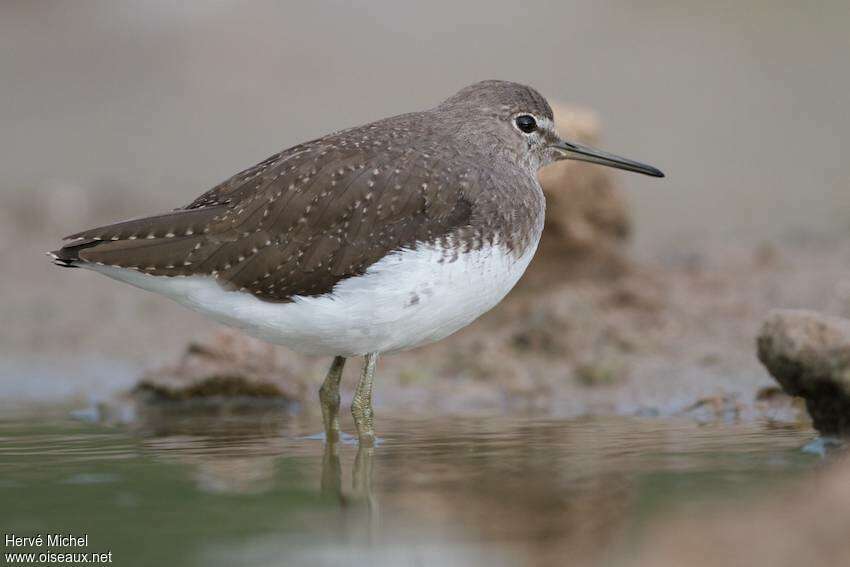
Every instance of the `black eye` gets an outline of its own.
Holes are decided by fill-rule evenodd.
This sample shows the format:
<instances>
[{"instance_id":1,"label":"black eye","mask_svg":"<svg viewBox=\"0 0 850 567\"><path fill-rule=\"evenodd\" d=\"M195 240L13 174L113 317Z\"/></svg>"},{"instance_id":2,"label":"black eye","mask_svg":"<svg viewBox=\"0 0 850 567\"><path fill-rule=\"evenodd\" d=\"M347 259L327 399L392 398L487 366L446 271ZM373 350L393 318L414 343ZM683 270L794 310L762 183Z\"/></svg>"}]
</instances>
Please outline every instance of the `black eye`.
<instances>
[{"instance_id":1,"label":"black eye","mask_svg":"<svg viewBox=\"0 0 850 567\"><path fill-rule=\"evenodd\" d=\"M530 115L520 115L515 118L515 122L517 126L522 132L526 133L530 133L534 131L537 127L536 121L534 117Z\"/></svg>"}]
</instances>

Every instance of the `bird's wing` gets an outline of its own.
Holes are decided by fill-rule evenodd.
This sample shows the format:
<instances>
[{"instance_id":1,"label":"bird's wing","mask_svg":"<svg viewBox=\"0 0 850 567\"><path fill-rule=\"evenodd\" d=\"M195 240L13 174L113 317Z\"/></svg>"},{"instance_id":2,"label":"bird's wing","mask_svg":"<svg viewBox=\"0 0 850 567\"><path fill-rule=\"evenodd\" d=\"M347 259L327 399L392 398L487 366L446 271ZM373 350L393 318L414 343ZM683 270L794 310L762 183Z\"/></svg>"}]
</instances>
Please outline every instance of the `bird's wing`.
<instances>
[{"instance_id":1,"label":"bird's wing","mask_svg":"<svg viewBox=\"0 0 850 567\"><path fill-rule=\"evenodd\" d=\"M159 215L121 222L71 235L72 242L54 253L57 262L67 266L90 262L138 270L158 276L213 275L225 288L243 290L269 301L289 301L294 295L307 296L329 293L338 281L361 273L389 252L424 242L432 242L450 232L468 226L473 213L471 195L476 186L476 175L459 160L453 168L444 148L440 168L428 152L438 148L413 149L401 143L396 150L391 139L380 152L370 151L368 134L353 140L351 135L341 138L326 138L297 146L273 156L208 191L185 208Z\"/></svg>"}]
</instances>

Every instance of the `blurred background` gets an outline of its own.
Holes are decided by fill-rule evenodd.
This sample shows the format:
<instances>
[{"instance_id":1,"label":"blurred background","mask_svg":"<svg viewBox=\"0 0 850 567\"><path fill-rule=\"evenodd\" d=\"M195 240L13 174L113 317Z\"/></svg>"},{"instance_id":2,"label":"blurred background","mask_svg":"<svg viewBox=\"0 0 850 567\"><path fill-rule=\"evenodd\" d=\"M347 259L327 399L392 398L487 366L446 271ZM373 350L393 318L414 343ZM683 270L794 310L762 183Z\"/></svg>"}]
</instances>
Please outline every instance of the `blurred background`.
<instances>
[{"instance_id":1,"label":"blurred background","mask_svg":"<svg viewBox=\"0 0 850 567\"><path fill-rule=\"evenodd\" d=\"M532 84L550 99L592 108L604 123L604 145L616 152L658 164L671 180L661 187L634 176L627 179L636 220L636 247L644 251L657 241L721 234L738 238L765 238L790 230L845 226L850 165L844 158L850 125L845 96L850 88L848 68L850 9L844 0L827 0L812 4L778 0L702 2L624 1L364 3L318 1L303 5L275 2L84 1L79 3L5 0L0 8L0 68L3 73L0 150L3 202L13 202L34 191L62 187L48 207L74 207L76 193L107 188L118 203L138 198L143 209L177 206L226 177L280 149L327 132L435 104L463 86L482 79L499 78Z\"/></svg>"},{"instance_id":2,"label":"blurred background","mask_svg":"<svg viewBox=\"0 0 850 567\"><path fill-rule=\"evenodd\" d=\"M755 358L753 340L762 317L773 307L808 307L850 316L850 111L850 6L849 2L612 0L371 2L61 1L3 0L0 4L0 240L0 409L95 407L160 374L203 374L226 363L263 380L274 375L286 398L311 407L327 360L308 361L227 335L212 342L213 361L179 358L209 352L189 341L205 340L219 327L162 299L80 270L57 270L43 254L75 230L185 205L206 189L283 148L346 127L437 104L465 85L493 77L532 85L558 107L561 129L608 151L659 166L668 176L662 181L580 165L552 175L551 213L539 260L506 304L451 341L385 360L376 394L379 413L514 415L573 419L589 416L685 419L682 427L615 421L546 424L455 422L382 422L391 440L374 464L393 518L428 516L436 527L424 557L460 565L495 560L485 548L447 547L459 500L466 506L461 522L496 542L519 533L501 560L523 562L528 541L538 561L578 550L594 558L613 541L632 551L636 524L697 494L734 498L767 479L793 477L813 464L795 450L810 433L793 401L777 400L771 379ZM339 461L302 440L317 422L295 425L277 415L249 425L145 424L128 439L87 424L14 425L22 441L7 446L11 487L28 486L28 501L46 494L32 510L18 497L6 527L44 529L43 518L66 496L64 527L92 500L62 483L122 483L150 464L159 476L146 477L138 498L172 535L225 506L216 494L268 494L302 503L315 524L341 520L311 500L316 475L338 480ZM209 552L210 540L237 533L236 520L260 533L281 518L262 500L243 500L245 515L222 512L220 531L199 529L163 552L191 543L206 550L202 565L233 557ZM128 470L64 468L66 443L76 446L82 462L101 463L103 440L128 462ZM601 260L586 270L558 248L590 230L587 241L606 240ZM278 531L258 544L234 535L257 565L281 554ZM54 456L54 493L28 483L40 452ZM93 521L88 526L128 556L138 551L127 533ZM182 512L173 516L155 497L179 480ZM362 481L372 464L351 452L341 460ZM593 189L601 196L577 214L570 208ZM417 540L410 532L386 531L386 542ZM502 507L505 491L518 495L509 518ZM117 512L107 503L89 516L112 517ZM331 537L294 522L323 544ZM459 470L450 488L440 482L447 470ZM390 545L377 563L397 564ZM706 432L694 423L726 426ZM526 476L541 480L531 491Z\"/></svg>"},{"instance_id":3,"label":"blurred background","mask_svg":"<svg viewBox=\"0 0 850 567\"><path fill-rule=\"evenodd\" d=\"M59 1L5 1L0 4L0 172L0 255L19 269L5 279L0 315L6 320L36 321L43 331L5 329L0 348L19 352L37 342L56 346L63 340L46 330L84 325L48 309L44 295L63 304L93 301L109 311L112 296L128 292L100 278L87 278L80 298L61 297L64 287L40 288L36 282L79 279L79 274L60 274L35 255L54 248L60 237L84 227L180 206L230 175L300 141L393 114L433 106L463 86L482 79L499 78L532 84L551 100L593 111L600 125L600 147L660 166L669 177L662 185L638 176L621 176L633 229L630 245L636 258L670 257L717 240L748 244L796 236L845 234L850 221L850 160L843 159L850 136L850 114L844 109L850 85L848 67L850 8L843 0L827 0L816 4L770 0L706 2L626 1L363 3L320 1L297 5L279 2ZM96 331L91 341L74 339L97 351Z\"/></svg>"}]
</instances>

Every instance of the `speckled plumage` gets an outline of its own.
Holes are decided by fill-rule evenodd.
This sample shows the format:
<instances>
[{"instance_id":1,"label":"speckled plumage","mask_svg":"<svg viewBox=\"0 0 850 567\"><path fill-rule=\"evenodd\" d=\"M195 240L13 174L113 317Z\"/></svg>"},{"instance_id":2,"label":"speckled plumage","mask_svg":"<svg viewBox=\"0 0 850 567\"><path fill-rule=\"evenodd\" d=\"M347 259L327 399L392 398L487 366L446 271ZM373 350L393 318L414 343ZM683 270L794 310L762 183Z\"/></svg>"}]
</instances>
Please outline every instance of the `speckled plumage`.
<instances>
[{"instance_id":1,"label":"speckled plumage","mask_svg":"<svg viewBox=\"0 0 850 567\"><path fill-rule=\"evenodd\" d=\"M342 280L364 274L368 268L393 251L434 244L446 250L442 261L451 262L464 252L492 245L495 239L518 257L536 243L536 229L542 225L544 200L535 176L540 163L530 163L509 122L515 112L530 112L551 121L552 109L534 89L513 83L488 81L465 88L432 110L397 116L333 134L287 149L230 178L180 209L161 215L122 222L74 234L71 242L55 253L57 262L68 265L90 263L136 270L152 275L169 277L203 275L214 277L225 289L245 291L264 301L287 302L296 296L309 297L327 294Z\"/></svg>"}]
</instances>

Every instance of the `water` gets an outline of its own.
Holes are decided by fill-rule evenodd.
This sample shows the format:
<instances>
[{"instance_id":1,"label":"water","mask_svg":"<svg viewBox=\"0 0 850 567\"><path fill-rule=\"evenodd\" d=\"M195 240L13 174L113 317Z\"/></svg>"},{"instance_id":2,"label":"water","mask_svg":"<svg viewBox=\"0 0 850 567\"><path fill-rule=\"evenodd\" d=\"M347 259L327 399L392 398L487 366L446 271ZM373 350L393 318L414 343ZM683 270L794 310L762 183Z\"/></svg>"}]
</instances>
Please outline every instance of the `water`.
<instances>
[{"instance_id":1,"label":"water","mask_svg":"<svg viewBox=\"0 0 850 567\"><path fill-rule=\"evenodd\" d=\"M135 425L114 427L72 420L63 415L9 418L0 422L0 527L4 534L28 535L58 532L89 536L86 552L112 552L115 565L476 565L551 564L568 553L574 563L612 564L627 556L651 520L674 510L702 511L713 502L757 495L811 468L819 459L800 450L811 432L762 426L701 426L688 422L612 418L571 421L494 418L407 419L378 416L384 443L369 451L344 443L331 451L307 436L321 429L318 421L272 409L248 412L173 413L151 417Z\"/></svg>"}]
</instances>

